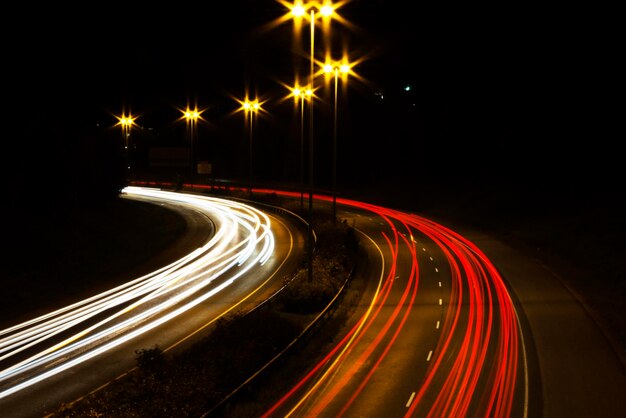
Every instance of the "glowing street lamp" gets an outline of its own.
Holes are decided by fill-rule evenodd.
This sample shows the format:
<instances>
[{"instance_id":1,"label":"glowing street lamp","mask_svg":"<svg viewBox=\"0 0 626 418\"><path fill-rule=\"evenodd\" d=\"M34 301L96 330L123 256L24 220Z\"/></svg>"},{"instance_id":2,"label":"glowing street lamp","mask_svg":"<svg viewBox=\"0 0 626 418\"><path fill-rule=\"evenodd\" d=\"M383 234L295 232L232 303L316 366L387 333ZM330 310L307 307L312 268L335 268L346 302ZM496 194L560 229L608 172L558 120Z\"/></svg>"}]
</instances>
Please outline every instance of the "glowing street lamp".
<instances>
[{"instance_id":1,"label":"glowing street lamp","mask_svg":"<svg viewBox=\"0 0 626 418\"><path fill-rule=\"evenodd\" d=\"M252 152L253 150L253 132L254 116L257 115L258 116L259 111L263 111L261 104L258 99L250 100L247 97L244 101L240 101L241 106L241 110L244 112L249 125L249 170L248 191L251 196L252 194L252 184L253 162Z\"/></svg>"},{"instance_id":2,"label":"glowing street lamp","mask_svg":"<svg viewBox=\"0 0 626 418\"><path fill-rule=\"evenodd\" d=\"M124 145L127 163L127 170L131 170L130 153L129 147L130 145L130 137L131 129L135 124L135 119L129 112L128 116L124 113L120 116L115 116L118 120L116 126L120 125L122 132L122 137Z\"/></svg>"},{"instance_id":3,"label":"glowing street lamp","mask_svg":"<svg viewBox=\"0 0 626 418\"><path fill-rule=\"evenodd\" d=\"M319 16L325 19L326 24L334 14L334 8L331 2L327 1L322 4L316 1L312 1L305 3L301 1L297 1L292 5L290 5L291 14L297 23L308 16L310 24L310 69L308 86L311 92L315 91L315 58L314 54L315 44L315 30L316 10ZM314 108L312 100L309 107L309 157L310 161L309 168L309 184L310 188L309 195L309 210L312 214L313 188L313 164L314 126L313 122Z\"/></svg>"},{"instance_id":4,"label":"glowing street lamp","mask_svg":"<svg viewBox=\"0 0 626 418\"><path fill-rule=\"evenodd\" d=\"M303 19L308 18L310 23L310 68L309 81L308 85L313 93L315 90L315 58L314 53L315 25L315 21L317 17L321 16L325 23L324 28L328 29L328 24L331 18L336 17L335 10L336 9L330 1L325 1L321 3L317 1L304 2L300 0L296 0L293 4L290 4L280 1L290 9L290 15L295 19L295 23L299 25ZM308 279L312 282L312 274L313 232L312 228L313 208L313 178L314 172L313 168L314 136L313 121L314 109L313 102L311 99L309 107L309 211L308 234L308 251L309 255L308 264Z\"/></svg>"},{"instance_id":5,"label":"glowing street lamp","mask_svg":"<svg viewBox=\"0 0 626 418\"><path fill-rule=\"evenodd\" d=\"M311 100L313 93L311 89L305 86L301 87L296 83L295 87L290 88L291 92L290 97L293 97L300 110L300 174L301 196L301 207L304 208L304 174L303 176L304 168L304 104L305 100Z\"/></svg>"},{"instance_id":6,"label":"glowing street lamp","mask_svg":"<svg viewBox=\"0 0 626 418\"><path fill-rule=\"evenodd\" d=\"M189 139L190 147L190 173L193 180L193 175L195 174L194 165L194 144L197 140L197 123L199 119L202 119L201 116L202 111L199 111L195 106L192 110L189 106L184 110L181 109L182 115L181 119L185 119L186 123L186 132Z\"/></svg>"},{"instance_id":7,"label":"glowing street lamp","mask_svg":"<svg viewBox=\"0 0 626 418\"><path fill-rule=\"evenodd\" d=\"M336 186L337 156L337 113L338 91L338 82L339 74L341 73L343 80L347 83L347 77L351 70L351 68L349 64L345 62L336 62L332 63L328 63L324 65L324 72L328 75L333 74L334 80L334 95L333 118L333 159L332 182L333 206L333 222L336 222Z\"/></svg>"}]
</instances>

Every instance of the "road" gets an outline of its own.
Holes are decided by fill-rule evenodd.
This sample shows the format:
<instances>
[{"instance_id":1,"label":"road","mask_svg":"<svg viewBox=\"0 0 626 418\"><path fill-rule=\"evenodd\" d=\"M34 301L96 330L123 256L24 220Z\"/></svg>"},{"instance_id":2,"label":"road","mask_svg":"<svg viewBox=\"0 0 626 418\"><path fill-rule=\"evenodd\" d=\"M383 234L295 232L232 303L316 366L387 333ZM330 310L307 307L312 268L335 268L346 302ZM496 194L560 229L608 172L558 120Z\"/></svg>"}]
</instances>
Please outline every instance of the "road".
<instances>
[{"instance_id":1,"label":"road","mask_svg":"<svg viewBox=\"0 0 626 418\"><path fill-rule=\"evenodd\" d=\"M247 311L270 296L282 286L285 272L295 269L303 246L302 225L297 225L296 218L266 214L251 206L228 200L149 189L126 188L126 197L166 205L187 217L193 230L184 244L191 248L188 255L151 273L111 290L25 323L0 331L0 409L2 416L19 417L39 417L63 403L69 403L119 377L135 367L135 350L157 346L165 352L183 349L208 333L216 320L232 311Z\"/></svg>"},{"instance_id":2,"label":"road","mask_svg":"<svg viewBox=\"0 0 626 418\"><path fill-rule=\"evenodd\" d=\"M341 198L338 214L361 233L369 254L370 268L364 273L368 286L355 313L334 346L309 367L309 372L295 380L295 384L267 408L263 416L378 417L500 416L505 417L606 417L625 416L626 369L618 354L580 302L547 267L485 234L467 230L459 233L438 222L412 214ZM329 197L319 196L315 204L327 204Z\"/></svg>"},{"instance_id":3,"label":"road","mask_svg":"<svg viewBox=\"0 0 626 418\"><path fill-rule=\"evenodd\" d=\"M626 416L626 367L613 347L582 304L547 266L482 232L452 226L414 214L347 199L338 199L338 215L355 228L368 255L367 269L357 269L357 277L367 284L347 324L327 352L317 353L306 374L296 377L293 386L268 405L263 416L368 417L494 416L509 417L607 417ZM16 417L41 416L41 412L78 397L134 367L133 350L157 344L170 350L183 349L185 345L209 332L211 323L231 309L247 309L265 298L281 285L273 280L281 269L293 268L290 254L304 250L302 237L292 237L285 219L270 217L277 251L260 268L253 256L256 274L245 273L214 300L200 301L186 313L117 346L116 351L92 358L0 400L0 410ZM263 257L264 235L259 232L256 250L239 253ZM238 266L226 276L214 282L214 287L230 281L242 266ZM331 205L329 196L317 196L315 205ZM206 225L196 207L192 212L197 222ZM175 308L170 306L153 318L161 318ZM173 208L190 210L181 200ZM267 230L267 226L249 227L242 230ZM54 367L66 357L51 360ZM4 394L12 387L3 382ZM222 230L217 222L211 229ZM220 219L215 212L209 219Z\"/></svg>"}]
</instances>

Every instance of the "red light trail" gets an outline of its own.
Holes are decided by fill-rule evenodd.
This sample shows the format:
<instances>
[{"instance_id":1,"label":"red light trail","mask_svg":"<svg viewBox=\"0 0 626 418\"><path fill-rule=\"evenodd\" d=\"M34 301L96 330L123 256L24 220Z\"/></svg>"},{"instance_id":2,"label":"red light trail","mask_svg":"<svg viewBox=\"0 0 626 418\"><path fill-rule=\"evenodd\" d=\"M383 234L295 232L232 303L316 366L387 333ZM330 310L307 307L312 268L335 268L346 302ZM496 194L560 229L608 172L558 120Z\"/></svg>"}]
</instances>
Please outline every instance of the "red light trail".
<instances>
[{"instance_id":1,"label":"red light trail","mask_svg":"<svg viewBox=\"0 0 626 418\"><path fill-rule=\"evenodd\" d=\"M371 302L372 308L346 338L342 339L323 361L315 366L316 374L310 373L266 412L265 417L273 416L291 397L300 397L287 415L296 414L306 399L320 392L313 405L309 406L306 415L319 416L330 402L345 402L339 415L347 414L351 405L377 371L377 367L391 351L398 335L403 332L412 332L404 326L416 299L420 272L414 235L420 233L436 244L444 255L451 274L451 287L439 341L432 353L426 375L415 380L415 394L408 405L405 416L465 416L470 412L485 416L507 417L511 414L518 371L520 332L514 306L502 278L495 267L476 245L445 226L419 216L378 206L346 199L337 199L339 204L368 211L381 217L394 234L390 237L381 231L392 257L381 290ZM394 279L398 261L398 254L407 251L411 261L410 276L403 289L401 298L380 328L370 327L388 301L391 289L397 283ZM348 368L330 378L357 344L366 344ZM359 368L370 368L352 393L342 393ZM426 393L436 394L433 402L426 403ZM362 343L367 332L376 332L375 336ZM383 351L374 351L385 341ZM315 196L321 200L330 200L328 196ZM305 384L315 376L318 380ZM407 239L402 231L412 238ZM487 364L488 354L491 363Z\"/></svg>"},{"instance_id":2,"label":"red light trail","mask_svg":"<svg viewBox=\"0 0 626 418\"><path fill-rule=\"evenodd\" d=\"M522 384L517 368L526 361L521 345L522 335L514 305L501 275L485 254L471 241L441 224L417 215L357 201L339 198L336 202L347 210L363 211L381 219L377 237L370 232L370 238L384 259L384 271L368 307L353 327L298 381L264 413L262 417L281 416L321 416L331 414L335 416L349 416L350 409L380 372L380 365L387 358L394 355L394 345L402 335L410 335L414 328L407 326L409 316L419 304L415 301L424 285L420 280L426 266L418 261L420 254L416 237L429 243L444 260L449 274L445 281L449 288L442 287L442 280L438 283L442 293L437 302L442 312L441 321L437 321L437 341L428 354L426 372L414 375L409 399L404 406L404 417L479 416L509 417L513 412L515 395L527 397L526 388L516 392L516 384ZM253 189L254 193L270 193L300 199L300 193L265 189ZM407 280L398 280L397 270L409 263ZM315 200L330 202L333 197L315 194ZM426 346L427 342L416 341L416 347ZM526 403L522 408L526 416Z\"/></svg>"}]
</instances>

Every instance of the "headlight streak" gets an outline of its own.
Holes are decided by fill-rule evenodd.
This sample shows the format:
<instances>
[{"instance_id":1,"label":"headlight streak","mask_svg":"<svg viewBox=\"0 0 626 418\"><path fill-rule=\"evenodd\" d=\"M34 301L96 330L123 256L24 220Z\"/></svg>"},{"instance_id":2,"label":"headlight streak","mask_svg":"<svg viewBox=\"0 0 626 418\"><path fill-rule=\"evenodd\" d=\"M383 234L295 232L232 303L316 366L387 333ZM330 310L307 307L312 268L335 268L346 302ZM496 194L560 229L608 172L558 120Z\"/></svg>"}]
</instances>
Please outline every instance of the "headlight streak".
<instances>
[{"instance_id":1,"label":"headlight streak","mask_svg":"<svg viewBox=\"0 0 626 418\"><path fill-rule=\"evenodd\" d=\"M414 239L403 241L411 257L411 272L402 294L402 299L384 324L361 350L346 373L334 374L349 351L348 344L356 345L380 311L394 282L397 256L401 249L395 224L402 224L411 238L417 231L432 241L443 253L450 269L451 283L449 298L443 308L445 315L438 342L430 357L426 375L415 382L417 388L404 416L466 416L470 410L484 416L509 417L512 410L519 361L524 361L519 354L521 331L512 299L499 273L486 256L470 241L444 226L419 216L346 199L337 199L338 203L370 211L382 218L393 231L393 240L383 233L392 257L381 293L372 299L368 312L367 325L365 316L358 323L362 326L353 329L332 349L330 353L262 416L270 417L290 398L298 396L286 416L294 415L314 393L318 395L315 401L310 403L307 412L314 416L323 415L324 409L331 402L342 402L340 415L347 414L348 409L368 382L402 330L412 305L414 294L407 300L408 292L417 292L418 265ZM337 396L360 367L368 367L367 372L353 392ZM375 350L384 338L388 341L382 350ZM330 201L331 197L315 195L317 199ZM305 391L305 381L316 379ZM425 401L427 392L431 394L432 403ZM487 355L491 363L486 367ZM400 309L406 309L401 316Z\"/></svg>"},{"instance_id":2,"label":"headlight streak","mask_svg":"<svg viewBox=\"0 0 626 418\"><path fill-rule=\"evenodd\" d=\"M40 351L5 367L0 372L0 399L5 397L105 352L164 323L208 299L227 287L253 267L266 262L274 251L274 241L269 216L247 205L223 199L128 186L124 191L127 195L184 203L207 213L216 223L216 232L205 245L179 260L152 273L67 307L0 331L0 364L5 364L19 353L32 352L49 341L49 346L41 347ZM228 279L211 288L207 287L228 272ZM54 341L52 337L74 332L71 336ZM46 371L38 372L40 367Z\"/></svg>"},{"instance_id":3,"label":"headlight streak","mask_svg":"<svg viewBox=\"0 0 626 418\"><path fill-rule=\"evenodd\" d=\"M95 305L87 305L99 299L106 301L116 298L123 293L125 288L132 289L142 285L142 282L154 275L164 273L166 274L178 265L185 263L187 259L193 257L201 251L197 250L178 261L155 272L150 275L141 277L130 282L95 296L50 313L0 331L0 335L12 334L13 339L18 335L22 336L29 335L38 335L39 332L48 329L53 328L53 324L50 323L39 328L33 328L34 325L54 317L58 317L58 323L64 320L71 321L72 318L81 316L81 314L94 310ZM4 347L8 344L5 338L0 341L0 347ZM79 310L79 306L88 306ZM15 332L20 329L25 329L25 331ZM7 350L0 350L2 352Z\"/></svg>"}]
</instances>

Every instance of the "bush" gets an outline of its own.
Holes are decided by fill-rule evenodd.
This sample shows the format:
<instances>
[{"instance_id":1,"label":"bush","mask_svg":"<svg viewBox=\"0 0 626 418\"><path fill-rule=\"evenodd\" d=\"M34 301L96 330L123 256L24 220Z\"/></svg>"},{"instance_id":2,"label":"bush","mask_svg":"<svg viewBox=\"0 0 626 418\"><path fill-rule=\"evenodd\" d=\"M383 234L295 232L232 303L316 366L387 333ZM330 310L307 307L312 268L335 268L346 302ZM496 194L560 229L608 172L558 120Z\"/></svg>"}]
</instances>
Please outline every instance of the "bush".
<instances>
[{"instance_id":1,"label":"bush","mask_svg":"<svg viewBox=\"0 0 626 418\"><path fill-rule=\"evenodd\" d=\"M161 376L163 372L165 361L162 351L157 345L152 348L135 350L137 366L138 366L140 370L149 375L157 377Z\"/></svg>"},{"instance_id":2,"label":"bush","mask_svg":"<svg viewBox=\"0 0 626 418\"><path fill-rule=\"evenodd\" d=\"M287 312L303 314L307 314L321 311L330 301L335 293L335 287L329 279L329 276L317 270L314 263L314 276L312 281L309 281L307 269L300 269L290 284L284 291L282 295L282 301L283 309Z\"/></svg>"}]
</instances>

